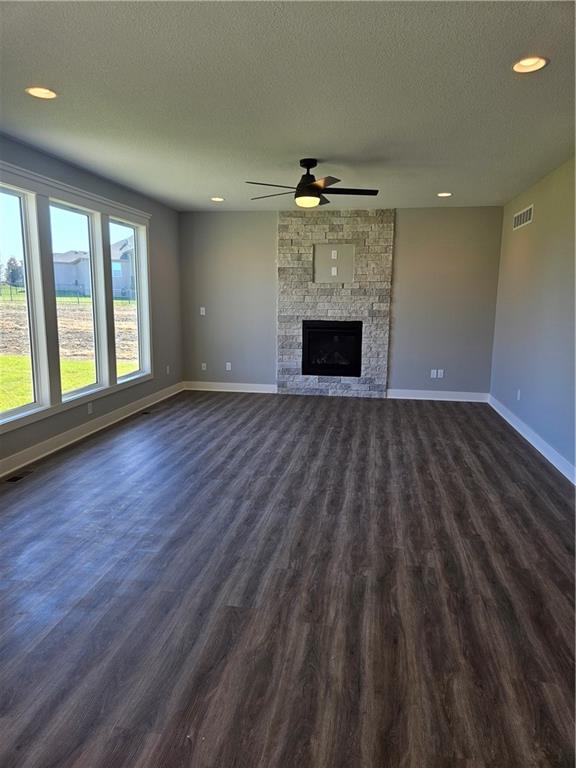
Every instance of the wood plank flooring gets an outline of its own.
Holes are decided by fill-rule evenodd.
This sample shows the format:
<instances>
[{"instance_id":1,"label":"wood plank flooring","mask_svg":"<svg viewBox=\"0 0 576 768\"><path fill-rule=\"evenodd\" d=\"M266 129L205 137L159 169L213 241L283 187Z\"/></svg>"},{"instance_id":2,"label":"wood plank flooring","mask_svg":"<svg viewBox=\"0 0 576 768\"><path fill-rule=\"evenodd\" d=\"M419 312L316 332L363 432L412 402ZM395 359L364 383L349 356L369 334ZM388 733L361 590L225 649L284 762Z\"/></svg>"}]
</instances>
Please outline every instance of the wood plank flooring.
<instances>
[{"instance_id":1,"label":"wood plank flooring","mask_svg":"<svg viewBox=\"0 0 576 768\"><path fill-rule=\"evenodd\" d=\"M237 394L185 393L36 464L19 483L0 482L0 764L1 768L517 768L573 765L573 490L569 484L486 405Z\"/></svg>"}]
</instances>

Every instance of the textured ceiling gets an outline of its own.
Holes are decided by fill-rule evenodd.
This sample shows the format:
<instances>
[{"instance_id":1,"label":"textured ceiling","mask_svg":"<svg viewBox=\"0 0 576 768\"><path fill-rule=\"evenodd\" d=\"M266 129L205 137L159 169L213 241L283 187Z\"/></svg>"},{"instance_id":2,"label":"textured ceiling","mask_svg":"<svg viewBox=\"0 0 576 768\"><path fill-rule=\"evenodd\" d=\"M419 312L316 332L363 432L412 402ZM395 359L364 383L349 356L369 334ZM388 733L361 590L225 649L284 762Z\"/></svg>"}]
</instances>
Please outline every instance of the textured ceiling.
<instances>
[{"instance_id":1,"label":"textured ceiling","mask_svg":"<svg viewBox=\"0 0 576 768\"><path fill-rule=\"evenodd\" d=\"M574 5L569 2L199 2L0 2L0 131L158 198L179 209L204 208L266 210L292 207L291 197L249 202L254 189L242 183L246 178L295 185L300 173L298 159L313 155L324 161L316 173L338 175L346 186L379 186L378 198L333 198L338 207L399 207L439 205L435 192L449 190L455 196L441 205L499 205L564 161L573 151L574 85ZM535 75L518 76L510 68L515 59L535 53L551 58L551 65ZM47 103L28 97L23 88L40 83L58 90L61 98ZM208 201L215 194L227 198L219 207Z\"/></svg>"}]
</instances>

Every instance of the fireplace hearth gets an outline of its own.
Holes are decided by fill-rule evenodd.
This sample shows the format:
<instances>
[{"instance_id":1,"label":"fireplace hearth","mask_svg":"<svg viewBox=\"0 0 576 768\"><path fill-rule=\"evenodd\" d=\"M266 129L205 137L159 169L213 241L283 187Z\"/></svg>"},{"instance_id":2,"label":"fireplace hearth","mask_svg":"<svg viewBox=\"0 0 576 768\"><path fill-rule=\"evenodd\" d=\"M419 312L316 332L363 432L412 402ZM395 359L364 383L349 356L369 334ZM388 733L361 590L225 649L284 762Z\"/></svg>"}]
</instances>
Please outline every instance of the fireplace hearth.
<instances>
[{"instance_id":1,"label":"fireplace hearth","mask_svg":"<svg viewBox=\"0 0 576 768\"><path fill-rule=\"evenodd\" d=\"M302 374L307 375L361 377L362 321L334 321L304 320L302 327Z\"/></svg>"}]
</instances>

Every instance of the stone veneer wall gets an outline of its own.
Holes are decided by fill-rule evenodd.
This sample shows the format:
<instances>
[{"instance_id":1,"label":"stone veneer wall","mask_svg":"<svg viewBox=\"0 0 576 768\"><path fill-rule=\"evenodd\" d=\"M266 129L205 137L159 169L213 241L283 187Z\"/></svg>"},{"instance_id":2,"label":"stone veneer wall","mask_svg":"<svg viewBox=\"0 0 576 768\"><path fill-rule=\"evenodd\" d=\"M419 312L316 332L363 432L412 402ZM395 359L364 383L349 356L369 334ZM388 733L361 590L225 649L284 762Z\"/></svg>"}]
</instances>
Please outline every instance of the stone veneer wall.
<instances>
[{"instance_id":1,"label":"stone veneer wall","mask_svg":"<svg viewBox=\"0 0 576 768\"><path fill-rule=\"evenodd\" d=\"M364 397L386 397L392 265L394 234L394 210L316 210L310 211L286 211L279 214L278 237L278 362L277 383L279 393L316 394ZM327 320L359 320L363 321L362 377L326 377L301 374L302 340L302 323L304 319ZM315 243L351 243L355 244L354 283L313 283L313 256Z\"/></svg>"}]
</instances>

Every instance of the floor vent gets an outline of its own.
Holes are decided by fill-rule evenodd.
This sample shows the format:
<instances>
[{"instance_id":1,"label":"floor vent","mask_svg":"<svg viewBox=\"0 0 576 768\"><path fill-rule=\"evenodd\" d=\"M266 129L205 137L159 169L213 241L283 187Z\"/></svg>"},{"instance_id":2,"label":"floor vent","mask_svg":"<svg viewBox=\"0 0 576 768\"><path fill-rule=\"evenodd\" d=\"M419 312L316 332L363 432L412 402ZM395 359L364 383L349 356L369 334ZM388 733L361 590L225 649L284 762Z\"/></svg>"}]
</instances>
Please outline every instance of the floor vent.
<instances>
[{"instance_id":1,"label":"floor vent","mask_svg":"<svg viewBox=\"0 0 576 768\"><path fill-rule=\"evenodd\" d=\"M534 207L533 204L528 207L514 214L513 219L513 231L524 226L531 223L533 219L533 211Z\"/></svg>"},{"instance_id":2,"label":"floor vent","mask_svg":"<svg viewBox=\"0 0 576 768\"><path fill-rule=\"evenodd\" d=\"M27 471L19 474L13 475L5 479L4 482L9 483L14 483L18 482L23 479L30 474L31 474L31 471Z\"/></svg>"}]
</instances>

